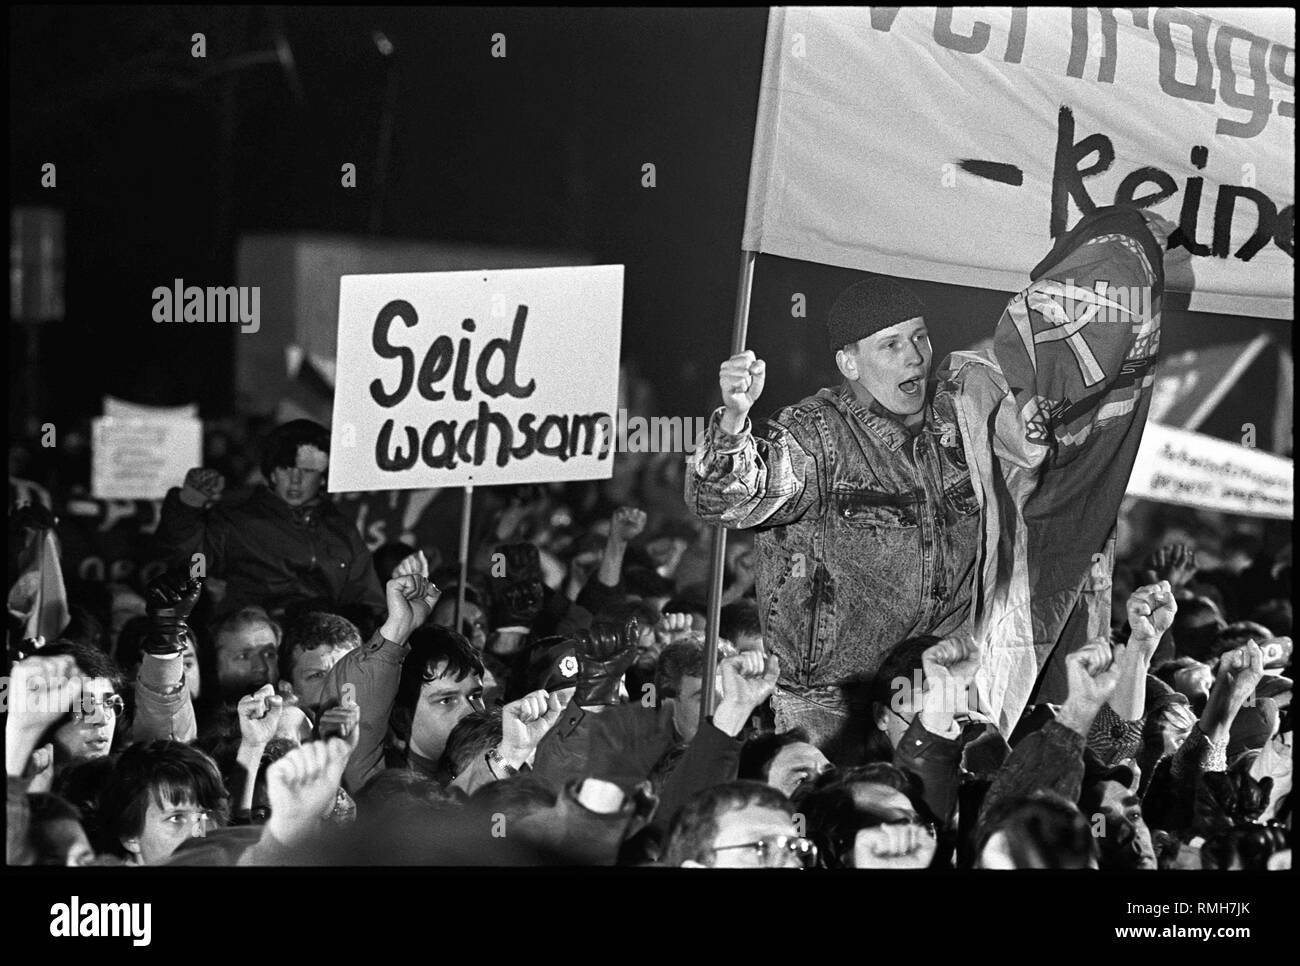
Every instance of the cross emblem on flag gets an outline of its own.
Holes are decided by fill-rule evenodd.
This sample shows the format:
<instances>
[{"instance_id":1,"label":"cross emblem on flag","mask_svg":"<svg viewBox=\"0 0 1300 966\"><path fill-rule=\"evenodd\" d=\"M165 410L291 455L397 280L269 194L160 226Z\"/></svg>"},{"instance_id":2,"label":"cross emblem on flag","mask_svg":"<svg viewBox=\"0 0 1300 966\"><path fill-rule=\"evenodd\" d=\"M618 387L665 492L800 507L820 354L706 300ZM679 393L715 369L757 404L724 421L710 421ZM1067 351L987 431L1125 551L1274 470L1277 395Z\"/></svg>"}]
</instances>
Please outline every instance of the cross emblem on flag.
<instances>
[{"instance_id":1,"label":"cross emblem on flag","mask_svg":"<svg viewBox=\"0 0 1300 966\"><path fill-rule=\"evenodd\" d=\"M1084 387L1089 388L1102 382L1105 377L1104 370L1083 335L1083 330L1095 320L1102 307L1126 308L1106 298L1107 282L1098 280L1095 290L1044 279L1027 291L1025 299L1009 306L1009 312L1036 370L1038 357L1033 346L1063 341L1070 350L1079 368ZM1032 308L1051 326L1034 332L1029 315Z\"/></svg>"}]
</instances>

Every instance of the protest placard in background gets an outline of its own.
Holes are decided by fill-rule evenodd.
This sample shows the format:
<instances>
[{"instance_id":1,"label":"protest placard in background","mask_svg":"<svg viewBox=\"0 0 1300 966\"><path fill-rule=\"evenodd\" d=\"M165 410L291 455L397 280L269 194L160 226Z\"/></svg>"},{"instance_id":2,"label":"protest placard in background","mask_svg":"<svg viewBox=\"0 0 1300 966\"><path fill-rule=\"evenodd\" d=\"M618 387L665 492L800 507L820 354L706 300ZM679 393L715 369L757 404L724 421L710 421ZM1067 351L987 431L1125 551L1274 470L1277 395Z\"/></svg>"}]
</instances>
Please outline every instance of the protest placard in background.
<instances>
[{"instance_id":1,"label":"protest placard in background","mask_svg":"<svg viewBox=\"0 0 1300 966\"><path fill-rule=\"evenodd\" d=\"M164 498L169 488L179 485L190 468L202 465L202 423L198 418L185 416L141 417L104 416L93 420L92 449L92 492L96 499L121 500L152 500Z\"/></svg>"},{"instance_id":2,"label":"protest placard in background","mask_svg":"<svg viewBox=\"0 0 1300 966\"><path fill-rule=\"evenodd\" d=\"M199 414L197 402L169 407L163 407L132 403L106 394L103 399L103 415L109 417L140 418L150 419L165 418L190 417L198 418Z\"/></svg>"},{"instance_id":3,"label":"protest placard in background","mask_svg":"<svg viewBox=\"0 0 1300 966\"><path fill-rule=\"evenodd\" d=\"M1215 439L1201 434L1148 422L1126 491L1131 495L1169 503L1241 515L1293 519L1293 461L1255 449Z\"/></svg>"},{"instance_id":4,"label":"protest placard in background","mask_svg":"<svg viewBox=\"0 0 1300 966\"><path fill-rule=\"evenodd\" d=\"M462 272L344 276L340 283L338 346L329 485L331 492L601 479L612 475L612 430L616 414L623 283L622 265Z\"/></svg>"}]
</instances>

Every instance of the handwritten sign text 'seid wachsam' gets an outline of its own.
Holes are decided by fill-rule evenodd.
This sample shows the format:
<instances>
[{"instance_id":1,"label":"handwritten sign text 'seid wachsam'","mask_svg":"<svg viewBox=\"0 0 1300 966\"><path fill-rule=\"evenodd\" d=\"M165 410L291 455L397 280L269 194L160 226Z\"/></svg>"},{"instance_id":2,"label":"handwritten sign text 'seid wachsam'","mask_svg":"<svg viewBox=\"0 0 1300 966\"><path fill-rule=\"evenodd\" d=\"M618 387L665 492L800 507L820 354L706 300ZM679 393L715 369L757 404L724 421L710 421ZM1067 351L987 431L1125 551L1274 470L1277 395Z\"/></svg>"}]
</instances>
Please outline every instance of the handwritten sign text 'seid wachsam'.
<instances>
[{"instance_id":1,"label":"handwritten sign text 'seid wachsam'","mask_svg":"<svg viewBox=\"0 0 1300 966\"><path fill-rule=\"evenodd\" d=\"M329 482L332 492L527 483L608 478L612 473L614 415L616 411L622 308L623 265L512 270L343 276L340 282L338 349Z\"/></svg>"},{"instance_id":2,"label":"handwritten sign text 'seid wachsam'","mask_svg":"<svg viewBox=\"0 0 1300 966\"><path fill-rule=\"evenodd\" d=\"M95 499L118 500L148 500L163 499L170 488L180 486L188 470L202 464L202 423L198 418L181 415L156 417L98 417L93 422L92 447L92 492Z\"/></svg>"}]
</instances>

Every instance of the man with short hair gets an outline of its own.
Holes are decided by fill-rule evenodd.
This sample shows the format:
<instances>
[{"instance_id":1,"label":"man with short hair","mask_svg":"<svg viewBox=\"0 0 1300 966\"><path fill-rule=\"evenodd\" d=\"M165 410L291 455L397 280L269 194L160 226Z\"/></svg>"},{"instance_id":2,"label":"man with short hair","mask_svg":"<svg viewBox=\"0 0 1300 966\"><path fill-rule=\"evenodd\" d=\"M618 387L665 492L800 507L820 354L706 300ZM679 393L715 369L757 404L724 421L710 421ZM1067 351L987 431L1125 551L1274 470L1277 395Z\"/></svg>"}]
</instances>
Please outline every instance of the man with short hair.
<instances>
[{"instance_id":1,"label":"man with short hair","mask_svg":"<svg viewBox=\"0 0 1300 966\"><path fill-rule=\"evenodd\" d=\"M391 579L386 586L388 613L384 623L364 646L346 654L330 671L322 690L320 707L327 713L348 695L361 709L358 745L350 757L344 776L344 787L354 796L385 767L407 766L434 779L450 733L465 716L483 709L483 664L477 652L460 634L446 628L426 624L440 591L417 573ZM502 741L456 779L455 784L470 793L484 783L513 775L532 758L538 742L559 716L562 707L557 699L539 690L504 707Z\"/></svg>"},{"instance_id":2,"label":"man with short hair","mask_svg":"<svg viewBox=\"0 0 1300 966\"><path fill-rule=\"evenodd\" d=\"M1133 209L1113 207L1090 213L1060 239L1032 274L1033 283L1008 304L996 331L993 356L956 353L930 388L932 353L924 306L907 285L879 275L854 283L835 300L827 318L828 340L843 382L778 411L760 434L749 416L763 389L767 365L749 349L732 356L718 370L722 405L712 414L706 436L687 460L686 503L700 519L735 529L755 529L758 598L766 648L780 657L784 676L772 701L777 730L805 726L819 747L861 730L863 709L855 697L897 642L926 633L942 638L983 629L976 620L1002 624L989 639L1007 655L990 686L1000 724L1016 721L1042 670L1048 692L1064 690L1059 654L1047 662L1059 642L1080 646L1082 631L1107 625L1115 521L1148 408L1159 339L1166 226ZM1127 308L1106 294L1111 287L1148 294ZM1088 514L1070 516L1080 492L1089 492ZM998 534L1017 527L1015 546L1004 548ZM1022 615L1033 604L1034 635ZM1006 492L1002 505L986 495Z\"/></svg>"},{"instance_id":3,"label":"man with short hair","mask_svg":"<svg viewBox=\"0 0 1300 966\"><path fill-rule=\"evenodd\" d=\"M286 630L279 648L278 663L279 679L290 683L302 706L313 712L319 707L322 688L329 672L344 655L362 645L359 631L350 621L338 615L322 612L308 612L291 623Z\"/></svg>"},{"instance_id":4,"label":"man with short hair","mask_svg":"<svg viewBox=\"0 0 1300 966\"><path fill-rule=\"evenodd\" d=\"M501 708L492 708L474 711L460 719L448 734L440 764L439 771L451 781L465 772L476 762L501 744L503 734Z\"/></svg>"},{"instance_id":5,"label":"man with short hair","mask_svg":"<svg viewBox=\"0 0 1300 966\"><path fill-rule=\"evenodd\" d=\"M831 306L827 333L844 383L780 411L770 421L772 436L756 436L748 412L763 390L766 365L748 350L724 362L719 378L724 406L713 415L707 440L688 461L686 503L705 519L738 528L762 527L755 540L760 601L767 610L766 643L780 655L787 677L772 699L778 731L802 725L823 749L845 728L849 713L847 684L869 680L893 643L919 633L947 634L958 630L968 621L980 528L979 507L950 412L945 419L929 402L928 384L932 354L923 305L907 286L880 276L852 284Z\"/></svg>"},{"instance_id":6,"label":"man with short hair","mask_svg":"<svg viewBox=\"0 0 1300 966\"><path fill-rule=\"evenodd\" d=\"M684 744L690 741L698 731L702 702L705 653L701 635L675 642L663 650L655 670L654 682L656 705L671 706L673 727L677 741Z\"/></svg>"},{"instance_id":7,"label":"man with short hair","mask_svg":"<svg viewBox=\"0 0 1300 966\"><path fill-rule=\"evenodd\" d=\"M706 790L698 795L679 812L671 827L662 863L666 866L692 868L804 868L811 864L816 852L807 840L799 836L794 824L792 806L785 796L767 785L753 781L733 781Z\"/></svg>"},{"instance_id":8,"label":"man with short hair","mask_svg":"<svg viewBox=\"0 0 1300 966\"><path fill-rule=\"evenodd\" d=\"M262 607L248 606L228 615L217 623L213 629L218 684L223 700L232 705L245 695L267 684L274 686L280 681L278 656L281 638L281 628Z\"/></svg>"}]
</instances>

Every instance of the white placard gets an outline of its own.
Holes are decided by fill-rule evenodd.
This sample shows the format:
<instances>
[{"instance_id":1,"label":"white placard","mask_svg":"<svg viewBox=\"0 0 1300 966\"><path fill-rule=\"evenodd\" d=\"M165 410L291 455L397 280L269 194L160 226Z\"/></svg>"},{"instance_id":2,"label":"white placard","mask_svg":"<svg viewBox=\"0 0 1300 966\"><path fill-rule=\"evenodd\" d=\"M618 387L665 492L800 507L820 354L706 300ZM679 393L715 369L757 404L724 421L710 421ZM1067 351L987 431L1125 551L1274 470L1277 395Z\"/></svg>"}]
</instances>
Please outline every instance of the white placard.
<instances>
[{"instance_id":1,"label":"white placard","mask_svg":"<svg viewBox=\"0 0 1300 966\"><path fill-rule=\"evenodd\" d=\"M345 276L340 281L338 348L329 485L332 492L527 483L608 478L612 475L612 430L616 414L624 266L602 266Z\"/></svg>"},{"instance_id":2,"label":"white placard","mask_svg":"<svg viewBox=\"0 0 1300 966\"><path fill-rule=\"evenodd\" d=\"M171 487L180 486L188 470L202 464L202 423L198 418L178 417L162 418L98 417L93 422L92 463L92 493L96 499L153 500L164 498Z\"/></svg>"},{"instance_id":3,"label":"white placard","mask_svg":"<svg viewBox=\"0 0 1300 966\"><path fill-rule=\"evenodd\" d=\"M1293 519L1293 461L1284 458L1196 433L1148 422L1135 462L1127 492L1131 495L1159 501L1242 515Z\"/></svg>"},{"instance_id":4,"label":"white placard","mask_svg":"<svg viewBox=\"0 0 1300 966\"><path fill-rule=\"evenodd\" d=\"M164 419L176 417L199 417L198 404L192 403L171 407L160 407L133 403L106 395L103 399L104 416L114 417L153 419L157 418Z\"/></svg>"}]
</instances>

